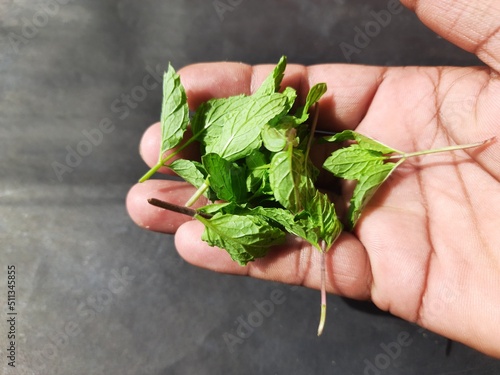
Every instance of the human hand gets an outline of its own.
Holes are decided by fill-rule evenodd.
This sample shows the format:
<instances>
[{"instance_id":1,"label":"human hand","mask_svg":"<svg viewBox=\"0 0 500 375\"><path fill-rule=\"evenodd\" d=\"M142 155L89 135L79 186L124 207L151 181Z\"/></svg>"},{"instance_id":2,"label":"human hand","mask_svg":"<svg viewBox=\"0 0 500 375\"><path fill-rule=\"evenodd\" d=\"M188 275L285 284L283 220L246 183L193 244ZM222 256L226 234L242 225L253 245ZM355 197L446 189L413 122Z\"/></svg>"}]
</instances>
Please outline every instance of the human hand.
<instances>
[{"instance_id":1,"label":"human hand","mask_svg":"<svg viewBox=\"0 0 500 375\"><path fill-rule=\"evenodd\" d=\"M344 232L327 254L327 291L357 299L371 299L379 308L491 355L500 357L500 220L500 144L498 140L483 148L425 157L408 161L392 174L369 203L353 233ZM332 131L353 129L400 150L411 151L479 141L495 136L500 140L500 81L498 77L500 70L500 1L406 1L405 5L415 10L424 23L459 46L478 55L488 66L467 68L431 67L388 68L346 65L288 66L283 85L296 87L303 101L310 86L319 82L327 82L329 92L321 99L319 128ZM149 206L147 199L152 197L183 205L195 190L187 184L175 181L151 180L134 186L128 195L127 206L131 216L140 226L159 232L174 233L177 250L188 261L195 265L217 271L245 275L315 288L320 287L320 253L302 241L291 238L288 243L273 250L265 257L242 267L232 261L227 253L211 247L201 241L202 224L180 215ZM250 66L234 63L194 64L179 71L192 109L212 97L224 97L241 93L250 94L265 79L272 66ZM160 124L155 124L146 131L141 142L141 154L148 165L156 165L160 139ZM323 187L330 188L333 180L323 179ZM194 157L196 150L188 150L189 158Z\"/></svg>"}]
</instances>

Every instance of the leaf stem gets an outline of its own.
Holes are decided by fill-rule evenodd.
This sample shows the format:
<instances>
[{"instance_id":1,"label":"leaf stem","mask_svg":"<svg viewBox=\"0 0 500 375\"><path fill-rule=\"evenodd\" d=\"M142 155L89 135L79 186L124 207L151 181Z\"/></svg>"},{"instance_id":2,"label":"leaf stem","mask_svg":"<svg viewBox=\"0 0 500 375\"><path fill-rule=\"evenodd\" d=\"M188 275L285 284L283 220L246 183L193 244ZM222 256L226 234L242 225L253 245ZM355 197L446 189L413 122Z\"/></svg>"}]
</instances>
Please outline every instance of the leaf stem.
<instances>
[{"instance_id":1,"label":"leaf stem","mask_svg":"<svg viewBox=\"0 0 500 375\"><path fill-rule=\"evenodd\" d=\"M312 124L311 125L310 134L307 145L305 157L306 162L306 166L307 168L307 163L309 156L310 149L312 144L312 141L316 132L317 122L318 124L319 112L319 105L316 103L314 106L314 110L315 112Z\"/></svg>"},{"instance_id":2,"label":"leaf stem","mask_svg":"<svg viewBox=\"0 0 500 375\"><path fill-rule=\"evenodd\" d=\"M196 140L198 136L201 132L200 132L187 140L185 143L175 150L175 151L159 161L156 165L149 170L144 176L139 179L140 184L141 183L147 180L153 176L161 167L165 166L165 163L175 156Z\"/></svg>"},{"instance_id":3,"label":"leaf stem","mask_svg":"<svg viewBox=\"0 0 500 375\"><path fill-rule=\"evenodd\" d=\"M191 197L185 204L186 207L189 207L193 205L206 191L209 187L210 186L208 178L204 181L204 182Z\"/></svg>"},{"instance_id":4,"label":"leaf stem","mask_svg":"<svg viewBox=\"0 0 500 375\"><path fill-rule=\"evenodd\" d=\"M322 333L325 325L326 319L326 309L327 305L326 294L326 264L325 266L326 260L326 244L323 239L321 242L321 309L320 318L317 335L320 336Z\"/></svg>"},{"instance_id":5,"label":"leaf stem","mask_svg":"<svg viewBox=\"0 0 500 375\"><path fill-rule=\"evenodd\" d=\"M426 150L408 153L403 153L395 155L390 156L385 160L407 159L413 157L437 153L461 150L478 147L493 141L497 137L493 137L483 141L469 144L449 146L441 148Z\"/></svg>"},{"instance_id":6,"label":"leaf stem","mask_svg":"<svg viewBox=\"0 0 500 375\"><path fill-rule=\"evenodd\" d=\"M139 179L139 183L145 182L145 181L149 179L164 165L164 161L163 160L159 162L153 167L145 174Z\"/></svg>"}]
</instances>

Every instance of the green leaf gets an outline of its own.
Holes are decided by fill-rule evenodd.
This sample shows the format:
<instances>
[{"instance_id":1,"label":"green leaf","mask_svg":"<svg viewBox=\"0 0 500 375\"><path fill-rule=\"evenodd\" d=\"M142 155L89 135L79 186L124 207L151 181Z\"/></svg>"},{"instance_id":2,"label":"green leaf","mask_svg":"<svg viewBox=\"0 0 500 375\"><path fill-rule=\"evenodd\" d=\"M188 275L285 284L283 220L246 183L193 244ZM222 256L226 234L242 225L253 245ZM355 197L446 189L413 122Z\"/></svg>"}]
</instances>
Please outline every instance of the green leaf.
<instances>
[{"instance_id":1,"label":"green leaf","mask_svg":"<svg viewBox=\"0 0 500 375\"><path fill-rule=\"evenodd\" d=\"M251 96L240 95L227 98L213 99L200 105L191 122L191 127L193 131L193 136L200 140L204 146L207 153L216 153L228 160L233 161L245 157L254 150L259 148L261 144L260 134L263 126L269 122L275 121L287 113L293 105L297 94L293 88L287 87L282 94L277 93L286 67L286 60L284 56L259 89Z\"/></svg>"},{"instance_id":2,"label":"green leaf","mask_svg":"<svg viewBox=\"0 0 500 375\"><path fill-rule=\"evenodd\" d=\"M202 157L202 162L208 174L209 185L215 192L219 200L240 203L245 201L247 197L246 180L246 173L245 168L239 166L235 163L226 160L218 155L210 152Z\"/></svg>"},{"instance_id":3,"label":"green leaf","mask_svg":"<svg viewBox=\"0 0 500 375\"><path fill-rule=\"evenodd\" d=\"M377 141L354 131L348 130L344 130L343 132L335 134L331 136L325 137L323 139L328 142L341 142L345 141L350 140L356 141L361 148L365 149L379 152L383 154L402 153L396 150Z\"/></svg>"},{"instance_id":4,"label":"green leaf","mask_svg":"<svg viewBox=\"0 0 500 375\"><path fill-rule=\"evenodd\" d=\"M288 210L280 208L269 207L265 207L257 206L259 207L252 208L249 212L254 215L259 215L264 218L275 226L281 227L284 231L302 238L306 240L306 233L304 229L301 225L296 222L296 215L293 214Z\"/></svg>"},{"instance_id":5,"label":"green leaf","mask_svg":"<svg viewBox=\"0 0 500 375\"><path fill-rule=\"evenodd\" d=\"M272 152L278 152L284 150L287 144L287 137L286 135L287 129L271 126L267 123L262 130L262 138L264 146L266 149Z\"/></svg>"},{"instance_id":6,"label":"green leaf","mask_svg":"<svg viewBox=\"0 0 500 375\"><path fill-rule=\"evenodd\" d=\"M290 147L288 150L276 153L272 158L269 173L269 180L276 199L282 206L288 209L293 213L297 213L303 209L303 203L309 199L314 195L315 188L311 177L308 173L309 168L306 168L306 162L305 157L302 151Z\"/></svg>"},{"instance_id":7,"label":"green leaf","mask_svg":"<svg viewBox=\"0 0 500 375\"><path fill-rule=\"evenodd\" d=\"M397 163L387 163L381 165L373 166L360 178L355 188L351 200L348 215L349 224L351 229L355 226L368 202L379 188L399 164Z\"/></svg>"},{"instance_id":8,"label":"green leaf","mask_svg":"<svg viewBox=\"0 0 500 375\"><path fill-rule=\"evenodd\" d=\"M333 203L330 202L327 196L317 191L313 199L309 202L307 210L295 215L288 210L279 208L275 208L255 207L249 211L253 214L257 214L269 221L275 226L280 226L282 230L299 237L307 241L321 251L320 241L324 240L327 245L328 250L342 231L342 225L337 217Z\"/></svg>"},{"instance_id":9,"label":"green leaf","mask_svg":"<svg viewBox=\"0 0 500 375\"><path fill-rule=\"evenodd\" d=\"M202 240L206 241L210 246L216 246L226 250L230 255L232 259L236 261L241 265L246 265L248 262L266 255L270 246L283 243L285 238L285 233L277 227L274 227L261 217L254 215L241 215L223 214L219 213L208 220L198 215L194 216L205 225L205 230L202 236Z\"/></svg>"},{"instance_id":10,"label":"green leaf","mask_svg":"<svg viewBox=\"0 0 500 375\"><path fill-rule=\"evenodd\" d=\"M178 145L182 139L189 121L189 112L186 95L185 91L180 81L179 75L176 74L170 63L168 69L164 74L163 83L163 98L161 116L161 132L162 136L159 160L162 160L163 154L167 151Z\"/></svg>"},{"instance_id":11,"label":"green leaf","mask_svg":"<svg viewBox=\"0 0 500 375\"><path fill-rule=\"evenodd\" d=\"M255 150L245 158L245 162L249 170L260 170L267 169L269 164L267 156L262 152L257 150Z\"/></svg>"},{"instance_id":12,"label":"green leaf","mask_svg":"<svg viewBox=\"0 0 500 375\"><path fill-rule=\"evenodd\" d=\"M286 97L287 101L287 103L284 109L282 114L276 119L278 120L282 117L286 115L292 108L294 104L297 97L297 95L296 90L291 87L287 87L283 90L282 95Z\"/></svg>"},{"instance_id":13,"label":"green leaf","mask_svg":"<svg viewBox=\"0 0 500 375\"><path fill-rule=\"evenodd\" d=\"M287 102L287 98L281 94L272 94L268 96L255 98L249 96L246 100L246 103L236 110L227 113L221 119L220 125L208 127L204 140L205 148L207 153L215 153L230 161L246 157L261 146L262 142L260 135L265 124L278 115L281 114Z\"/></svg>"},{"instance_id":14,"label":"green leaf","mask_svg":"<svg viewBox=\"0 0 500 375\"><path fill-rule=\"evenodd\" d=\"M373 168L383 164L386 157L384 157L382 153L362 148L359 144L355 144L348 147L340 149L332 153L332 155L325 160L323 167L334 175L345 179L358 180Z\"/></svg>"},{"instance_id":15,"label":"green leaf","mask_svg":"<svg viewBox=\"0 0 500 375\"><path fill-rule=\"evenodd\" d=\"M283 151L289 145L292 147L297 147L299 144L299 140L296 135L298 131L293 127L291 127L292 123L280 122L277 125L273 126L266 124L262 130L261 136L265 148L272 152L276 152Z\"/></svg>"},{"instance_id":16,"label":"green leaf","mask_svg":"<svg viewBox=\"0 0 500 375\"><path fill-rule=\"evenodd\" d=\"M192 120L192 128L194 136L200 139L208 153L213 152L231 161L245 157L253 150L259 148L261 144L260 133L265 124L280 117L288 112L293 105L296 95L295 89L289 87L285 89L283 93L277 93L286 67L286 58L283 57L274 70L255 93L251 96L240 95L227 98L212 99L200 105Z\"/></svg>"},{"instance_id":17,"label":"green leaf","mask_svg":"<svg viewBox=\"0 0 500 375\"><path fill-rule=\"evenodd\" d=\"M178 159L171 163L168 167L187 182L194 186L194 187L199 188L204 184L207 176L207 173L204 167L201 163L194 161L182 159ZM204 194L208 199L213 201L217 199L217 197L212 189L208 189Z\"/></svg>"},{"instance_id":18,"label":"green leaf","mask_svg":"<svg viewBox=\"0 0 500 375\"><path fill-rule=\"evenodd\" d=\"M271 73L265 80L260 87L254 94L259 96L262 95L268 95L279 91L280 87L284 74L286 68L287 62L286 56L282 56L278 63Z\"/></svg>"},{"instance_id":19,"label":"green leaf","mask_svg":"<svg viewBox=\"0 0 500 375\"><path fill-rule=\"evenodd\" d=\"M245 163L249 171L246 182L247 187L247 191L251 193L255 193L262 188L267 184L268 176L269 163L265 154L261 152L256 150L249 155L245 159Z\"/></svg>"},{"instance_id":20,"label":"green leaf","mask_svg":"<svg viewBox=\"0 0 500 375\"><path fill-rule=\"evenodd\" d=\"M247 188L250 194L248 200L249 206L253 207L260 205L272 205L272 206L276 205L274 196L270 184L269 179L269 175L267 171L262 176L258 176L258 180L255 176L256 170L248 174L247 181Z\"/></svg>"},{"instance_id":21,"label":"green leaf","mask_svg":"<svg viewBox=\"0 0 500 375\"><path fill-rule=\"evenodd\" d=\"M308 242L319 250L321 250L320 243L319 244L320 239L318 235L318 230L311 230L312 227L309 215L304 212L297 215L292 214L289 210L278 208L256 207L250 211L253 214L258 214L264 218L274 226L279 226L284 231L303 239Z\"/></svg>"},{"instance_id":22,"label":"green leaf","mask_svg":"<svg viewBox=\"0 0 500 375\"><path fill-rule=\"evenodd\" d=\"M312 105L316 104L326 92L327 91L327 87L326 83L318 83L311 88L306 99L305 109L308 111Z\"/></svg>"},{"instance_id":23,"label":"green leaf","mask_svg":"<svg viewBox=\"0 0 500 375\"><path fill-rule=\"evenodd\" d=\"M218 213L222 213L226 214L228 213L232 214L236 213L238 209L238 205L236 203L232 202L223 202L221 203L214 203L201 207L196 210L197 212L212 215L214 215Z\"/></svg>"},{"instance_id":24,"label":"green leaf","mask_svg":"<svg viewBox=\"0 0 500 375\"><path fill-rule=\"evenodd\" d=\"M308 120L309 115L309 111L312 106L320 100L322 96L326 93L327 89L327 85L324 83L318 83L311 88L307 96L305 105L297 110L296 116L299 124L304 122Z\"/></svg>"},{"instance_id":25,"label":"green leaf","mask_svg":"<svg viewBox=\"0 0 500 375\"><path fill-rule=\"evenodd\" d=\"M198 162L189 160L182 159L178 159L171 163L168 167L172 170L178 175L186 181L198 188L203 184L206 178L206 172L204 173L204 169L203 165Z\"/></svg>"},{"instance_id":26,"label":"green leaf","mask_svg":"<svg viewBox=\"0 0 500 375\"><path fill-rule=\"evenodd\" d=\"M399 164L386 162L388 155L400 152L370 138L353 131L347 130L324 139L330 142L354 141L357 143L333 152L331 156L325 160L323 167L338 177L358 181L352 197L350 207L348 213L348 221L351 229L355 226L364 208L379 187Z\"/></svg>"},{"instance_id":27,"label":"green leaf","mask_svg":"<svg viewBox=\"0 0 500 375\"><path fill-rule=\"evenodd\" d=\"M227 98L221 98L211 99L201 104L196 111L191 122L191 127L193 132L193 136L197 137L202 135L201 139L210 138L211 134L208 132L214 132L212 138L216 138L219 136L224 124L225 116L229 113L236 112L248 105L251 100L248 96L240 95Z\"/></svg>"},{"instance_id":28,"label":"green leaf","mask_svg":"<svg viewBox=\"0 0 500 375\"><path fill-rule=\"evenodd\" d=\"M315 235L308 234L309 237L317 237L318 239L316 246L320 249L319 239L325 241L326 245L326 250L328 250L333 244L342 231L342 225L337 216L334 204L329 199L327 195L317 191L312 199L306 203L306 211L309 215L307 225L307 232L313 232Z\"/></svg>"}]
</instances>

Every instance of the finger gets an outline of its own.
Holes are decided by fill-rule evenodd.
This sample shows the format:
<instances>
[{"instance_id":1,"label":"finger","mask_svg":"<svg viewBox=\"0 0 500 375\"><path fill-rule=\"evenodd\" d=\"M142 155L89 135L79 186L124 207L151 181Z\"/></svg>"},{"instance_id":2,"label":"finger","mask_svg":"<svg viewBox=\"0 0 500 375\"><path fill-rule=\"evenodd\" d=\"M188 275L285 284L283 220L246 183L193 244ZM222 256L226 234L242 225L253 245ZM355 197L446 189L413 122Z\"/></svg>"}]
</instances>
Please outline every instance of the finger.
<instances>
[{"instance_id":1,"label":"finger","mask_svg":"<svg viewBox=\"0 0 500 375\"><path fill-rule=\"evenodd\" d=\"M157 161L158 163L159 156L161 137L161 127L160 123L155 123L148 128L144 133L141 139L139 147L139 152L141 156L145 162L150 168L156 165ZM161 173L167 173L169 168L162 168L158 171Z\"/></svg>"},{"instance_id":2,"label":"finger","mask_svg":"<svg viewBox=\"0 0 500 375\"><path fill-rule=\"evenodd\" d=\"M475 54L484 62L496 71L500 71L500 0L478 0L474 1L462 0L445 0L441 1L425 0L402 0L403 4L414 10L423 23L448 40L460 47Z\"/></svg>"},{"instance_id":3,"label":"finger","mask_svg":"<svg viewBox=\"0 0 500 375\"><path fill-rule=\"evenodd\" d=\"M147 165L151 168L158 163L161 140L161 126L159 122L150 126L144 133L140 142L139 151L141 156ZM193 160L199 159L199 145L194 142L181 152L170 159L168 163L170 163L180 158L183 158ZM163 167L157 172L167 174L174 174L169 168ZM176 151L176 147L172 150L168 150L163 156L164 157ZM190 137L191 133L188 129L185 135L186 139Z\"/></svg>"},{"instance_id":4,"label":"finger","mask_svg":"<svg viewBox=\"0 0 500 375\"><path fill-rule=\"evenodd\" d=\"M204 226L198 222L193 221L182 224L176 234L175 241L176 247L183 258L194 265L219 272L250 276L258 278L319 289L321 282L320 252L303 241L294 237L289 237L286 244L272 248L266 257L258 259L243 267L232 260L226 251L209 246L200 239ZM371 270L366 253L360 242L351 234L343 233L326 256L327 284L327 291L357 299L366 299L370 298Z\"/></svg>"},{"instance_id":5,"label":"finger","mask_svg":"<svg viewBox=\"0 0 500 375\"><path fill-rule=\"evenodd\" d=\"M176 181L158 180L150 180L134 185L130 190L127 196L126 205L130 216L135 223L141 227L154 231L173 234L181 224L193 220L191 217L153 206L147 202L149 198L154 198L166 201L183 207L195 190L190 184ZM193 208L199 207L206 204L206 200L202 196L196 203Z\"/></svg>"},{"instance_id":6,"label":"finger","mask_svg":"<svg viewBox=\"0 0 500 375\"><path fill-rule=\"evenodd\" d=\"M308 91L311 86L317 83L323 82L327 84L328 90L320 102L319 127L323 129L336 130L348 128L352 129L356 127L364 116L387 68L379 67L344 65L319 65L307 67L299 65L288 64L281 87L290 86L296 88L298 95L297 103L304 103ZM261 65L253 66L237 63L202 63L188 66L180 70L181 80L186 90L189 103L192 109L196 109L201 103L213 97L217 98L240 94L250 94L256 90L272 70L273 65Z\"/></svg>"}]
</instances>

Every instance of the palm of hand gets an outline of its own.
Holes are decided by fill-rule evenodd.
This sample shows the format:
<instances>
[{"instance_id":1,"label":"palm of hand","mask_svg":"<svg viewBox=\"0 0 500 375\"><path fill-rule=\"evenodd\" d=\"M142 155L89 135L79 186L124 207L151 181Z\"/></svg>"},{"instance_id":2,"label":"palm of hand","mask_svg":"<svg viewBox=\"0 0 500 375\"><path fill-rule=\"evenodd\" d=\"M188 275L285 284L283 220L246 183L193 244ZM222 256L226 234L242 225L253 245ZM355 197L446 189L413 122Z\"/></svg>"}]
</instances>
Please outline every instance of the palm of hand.
<instances>
[{"instance_id":1,"label":"palm of hand","mask_svg":"<svg viewBox=\"0 0 500 375\"><path fill-rule=\"evenodd\" d=\"M496 208L500 207L499 163L500 159L500 147L496 142L486 147L469 151L423 157L400 167L375 196L356 231L356 236L367 252L371 270L370 296L378 306L406 319L459 340L468 335L468 342L486 350L484 338L489 336L492 342L498 339L500 293L498 287L500 280L500 236ZM381 83L365 117L357 129L399 149L411 151L485 139L500 133L494 119L500 115L500 109L494 98L500 94L500 85L489 80L488 71L479 69L427 69L394 71Z\"/></svg>"},{"instance_id":2,"label":"palm of hand","mask_svg":"<svg viewBox=\"0 0 500 375\"><path fill-rule=\"evenodd\" d=\"M480 149L428 156L405 162L379 190L366 209L353 234L344 232L327 256L328 291L355 298L370 298L381 308L449 337L498 355L498 345L493 347L500 325L500 295L497 291L500 280L500 235L496 227L496 208L500 207L500 144L494 142ZM500 94L500 84L491 78L487 69L471 68L382 68L326 65L307 68L289 65L284 84L300 88L299 94L305 95L308 86L317 82L327 82L330 91L320 104L320 127L331 130L353 129L406 152L485 140L500 133L494 122L500 116L500 109L493 99ZM181 183L169 181L149 181L133 188L128 199L128 208L134 220L144 227L176 234L176 245L182 256L193 264L218 271L243 274L316 288L320 285L319 255L316 250L295 239L245 268L231 262L226 253L209 247L199 239L203 227L199 223L147 206L146 198L154 197L182 204L192 192ZM233 64L205 64L186 68L181 73L192 108L211 97L222 97L250 91L268 72L271 67L251 67ZM159 146L159 130L157 123L145 133L140 152L148 164L155 165Z\"/></svg>"}]
</instances>

